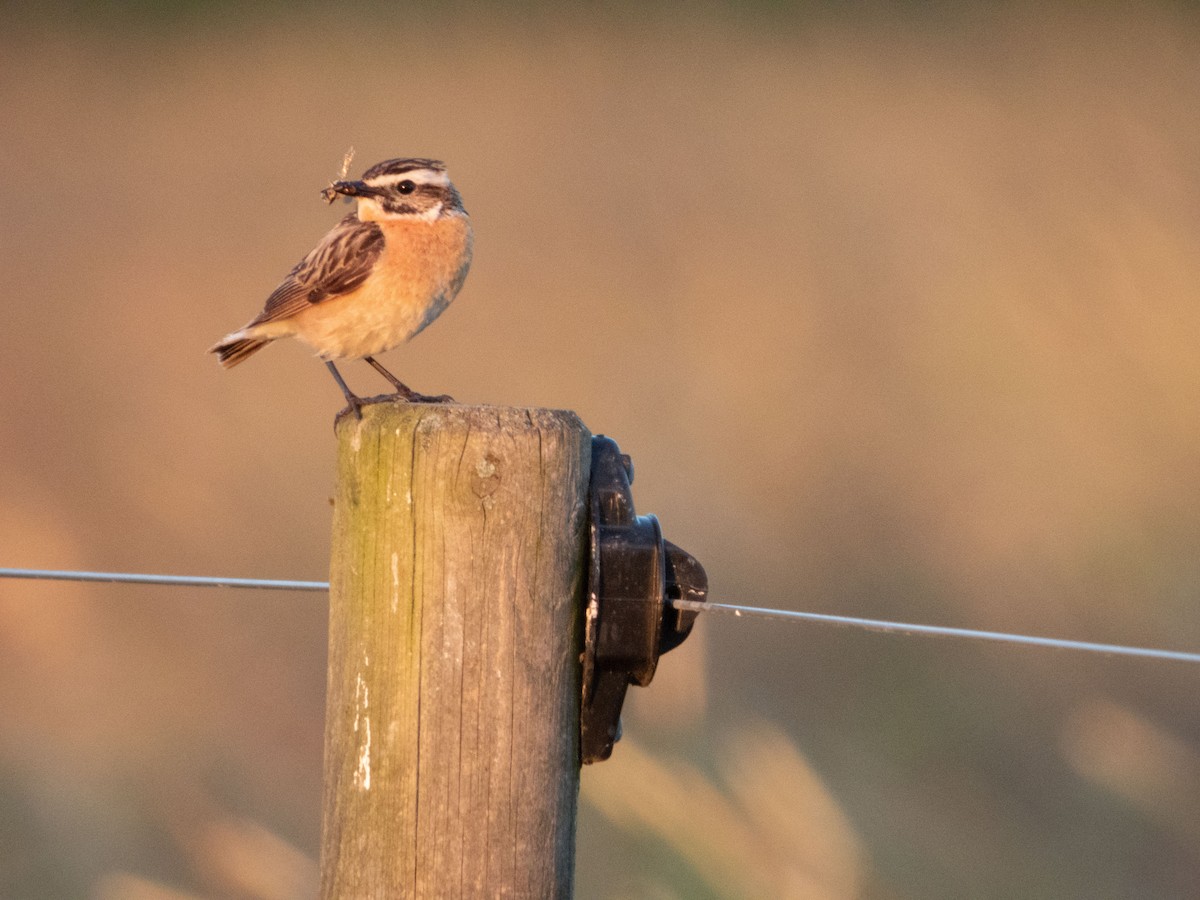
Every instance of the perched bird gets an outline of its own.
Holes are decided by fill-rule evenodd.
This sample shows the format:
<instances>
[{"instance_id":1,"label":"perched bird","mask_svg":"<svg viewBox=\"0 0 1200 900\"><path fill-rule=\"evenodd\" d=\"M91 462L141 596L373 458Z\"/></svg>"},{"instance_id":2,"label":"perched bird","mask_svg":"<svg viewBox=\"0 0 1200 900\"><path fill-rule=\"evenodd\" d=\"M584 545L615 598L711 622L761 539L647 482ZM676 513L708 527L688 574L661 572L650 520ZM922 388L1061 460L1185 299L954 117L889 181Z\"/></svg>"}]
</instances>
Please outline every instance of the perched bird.
<instances>
[{"instance_id":1,"label":"perched bird","mask_svg":"<svg viewBox=\"0 0 1200 900\"><path fill-rule=\"evenodd\" d=\"M372 165L358 181L337 180L321 192L329 203L342 196L357 200L357 210L344 217L288 275L269 297L262 311L244 327L226 336L210 349L224 367L232 367L275 339L294 336L313 347L325 362L355 414L361 419L362 399L352 394L332 360L363 358L393 384L396 395L410 402L435 402L449 397L428 397L411 390L376 361L373 357L412 338L438 317L460 291L471 263L473 236L469 217L442 161L420 158L399 158Z\"/></svg>"}]
</instances>

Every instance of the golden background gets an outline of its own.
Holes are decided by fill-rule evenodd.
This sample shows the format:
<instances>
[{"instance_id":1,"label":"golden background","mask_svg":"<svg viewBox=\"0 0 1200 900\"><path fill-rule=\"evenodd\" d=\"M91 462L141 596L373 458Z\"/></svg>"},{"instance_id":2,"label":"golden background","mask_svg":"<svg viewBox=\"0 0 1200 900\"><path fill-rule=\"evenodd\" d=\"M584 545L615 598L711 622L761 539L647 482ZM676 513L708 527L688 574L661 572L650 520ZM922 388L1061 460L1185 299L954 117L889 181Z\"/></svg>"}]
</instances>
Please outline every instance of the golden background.
<instances>
[{"instance_id":1,"label":"golden background","mask_svg":"<svg viewBox=\"0 0 1200 900\"><path fill-rule=\"evenodd\" d=\"M302 346L282 343L226 373L203 350L253 315L274 285L340 215L317 196L353 144L356 171L392 155L444 158L476 224L476 260L462 295L432 329L382 361L416 389L472 402L572 408L636 460L635 501L708 568L714 600L1192 650L1199 648L1200 302L1200 13L1185 4L774 5L430 6L262 7L201 3L166 7L71 4L0 12L0 378L0 566L325 579L338 388ZM1195 667L713 617L632 697L614 759L582 774L578 898L1187 898L1200 882L1200 714ZM284 900L313 896L319 823L326 604L302 595L0 581L0 897ZM386 387L363 364L342 368L364 394Z\"/></svg>"}]
</instances>

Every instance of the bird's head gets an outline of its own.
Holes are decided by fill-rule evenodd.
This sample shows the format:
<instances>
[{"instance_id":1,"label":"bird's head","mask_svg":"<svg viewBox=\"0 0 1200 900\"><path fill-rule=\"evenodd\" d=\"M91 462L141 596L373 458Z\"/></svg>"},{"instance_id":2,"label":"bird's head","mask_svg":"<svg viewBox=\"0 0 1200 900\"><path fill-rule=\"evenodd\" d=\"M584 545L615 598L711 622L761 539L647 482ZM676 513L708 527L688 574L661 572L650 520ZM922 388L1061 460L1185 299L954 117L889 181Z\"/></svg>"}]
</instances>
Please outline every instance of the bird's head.
<instances>
[{"instance_id":1,"label":"bird's head","mask_svg":"<svg viewBox=\"0 0 1200 900\"><path fill-rule=\"evenodd\" d=\"M359 181L336 180L321 192L330 203L340 195L357 200L359 218L364 221L407 219L433 221L447 214L464 213L461 198L449 180L444 163L423 158L399 158L378 163L367 170Z\"/></svg>"}]
</instances>

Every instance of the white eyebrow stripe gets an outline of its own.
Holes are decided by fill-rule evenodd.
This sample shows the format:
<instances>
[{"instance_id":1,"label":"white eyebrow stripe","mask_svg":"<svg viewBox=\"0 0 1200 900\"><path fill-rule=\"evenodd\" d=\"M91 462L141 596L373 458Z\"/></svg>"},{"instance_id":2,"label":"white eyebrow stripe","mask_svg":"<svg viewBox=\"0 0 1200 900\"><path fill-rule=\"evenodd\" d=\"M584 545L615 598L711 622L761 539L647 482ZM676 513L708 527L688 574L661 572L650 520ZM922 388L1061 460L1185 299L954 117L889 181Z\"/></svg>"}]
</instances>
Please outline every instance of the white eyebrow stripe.
<instances>
[{"instance_id":1,"label":"white eyebrow stripe","mask_svg":"<svg viewBox=\"0 0 1200 900\"><path fill-rule=\"evenodd\" d=\"M426 168L418 168L402 173L377 176L369 179L367 183L376 187L391 186L407 180L422 184L445 186L450 184L447 172Z\"/></svg>"}]
</instances>

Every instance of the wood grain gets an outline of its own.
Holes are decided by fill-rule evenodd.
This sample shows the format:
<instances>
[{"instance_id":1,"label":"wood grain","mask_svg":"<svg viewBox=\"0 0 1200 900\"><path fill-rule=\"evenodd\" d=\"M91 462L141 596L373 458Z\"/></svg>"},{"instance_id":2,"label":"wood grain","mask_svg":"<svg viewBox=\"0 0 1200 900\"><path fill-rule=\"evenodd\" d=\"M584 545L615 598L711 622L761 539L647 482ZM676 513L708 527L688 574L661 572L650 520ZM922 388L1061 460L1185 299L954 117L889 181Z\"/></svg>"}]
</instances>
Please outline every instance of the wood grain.
<instances>
[{"instance_id":1,"label":"wood grain","mask_svg":"<svg viewBox=\"0 0 1200 900\"><path fill-rule=\"evenodd\" d=\"M338 424L339 456L331 561L329 660L320 897L326 898L473 897L570 897L579 768L578 738L580 621L584 573L590 434L573 413L552 410L384 403L365 406L362 422L344 416Z\"/></svg>"}]
</instances>

